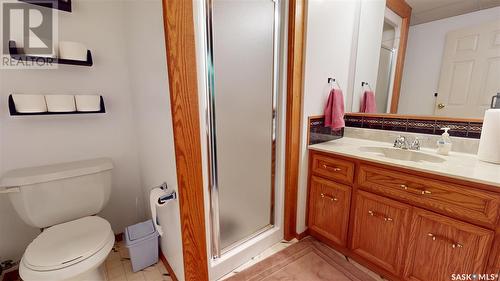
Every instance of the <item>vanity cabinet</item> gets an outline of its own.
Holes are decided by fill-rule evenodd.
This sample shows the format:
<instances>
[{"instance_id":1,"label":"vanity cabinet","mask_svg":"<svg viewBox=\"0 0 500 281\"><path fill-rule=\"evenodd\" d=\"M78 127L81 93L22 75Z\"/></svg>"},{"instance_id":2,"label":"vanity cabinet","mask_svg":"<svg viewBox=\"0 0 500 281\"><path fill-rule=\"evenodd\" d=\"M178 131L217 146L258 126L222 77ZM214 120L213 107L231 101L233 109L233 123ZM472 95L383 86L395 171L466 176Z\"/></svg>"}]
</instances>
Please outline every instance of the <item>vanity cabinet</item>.
<instances>
[{"instance_id":1,"label":"vanity cabinet","mask_svg":"<svg viewBox=\"0 0 500 281\"><path fill-rule=\"evenodd\" d=\"M311 188L310 193L311 202L309 214L309 227L313 230L339 245L345 246L347 242L347 234L349 219L349 214L351 195L351 187L336 183L319 177L313 176L310 184Z\"/></svg>"},{"instance_id":2,"label":"vanity cabinet","mask_svg":"<svg viewBox=\"0 0 500 281\"><path fill-rule=\"evenodd\" d=\"M310 150L309 169L308 231L313 236L335 248L342 253L390 280L433 281L450 280L451 274L468 273L497 273L500 269L500 225L500 188L473 183L353 158L318 151Z\"/></svg>"},{"instance_id":3,"label":"vanity cabinet","mask_svg":"<svg viewBox=\"0 0 500 281\"><path fill-rule=\"evenodd\" d=\"M497 224L500 202L498 194L488 192L474 189L467 186L450 183L419 176L416 176L386 168L375 167L370 165L361 164L359 168L358 179L359 188L399 200L408 202L413 205L431 209L434 211L460 219L465 219L475 223L489 227L493 227Z\"/></svg>"},{"instance_id":4,"label":"vanity cabinet","mask_svg":"<svg viewBox=\"0 0 500 281\"><path fill-rule=\"evenodd\" d=\"M392 273L396 275L400 274L402 267L402 263L405 245L407 244L407 231L409 224L411 206L379 196L365 192L359 191L355 196L354 217L353 230L351 246L352 251Z\"/></svg>"},{"instance_id":5,"label":"vanity cabinet","mask_svg":"<svg viewBox=\"0 0 500 281\"><path fill-rule=\"evenodd\" d=\"M450 280L451 273L484 273L494 234L492 231L427 211L419 209L414 209L410 230L410 237L408 245L408 256L405 271L405 280L419 281L442 280Z\"/></svg>"},{"instance_id":6,"label":"vanity cabinet","mask_svg":"<svg viewBox=\"0 0 500 281\"><path fill-rule=\"evenodd\" d=\"M312 158L312 165L311 165L313 173L319 176L339 182L348 184L352 184L354 179L354 163L346 160L333 158L325 155L319 154L314 154Z\"/></svg>"}]
</instances>

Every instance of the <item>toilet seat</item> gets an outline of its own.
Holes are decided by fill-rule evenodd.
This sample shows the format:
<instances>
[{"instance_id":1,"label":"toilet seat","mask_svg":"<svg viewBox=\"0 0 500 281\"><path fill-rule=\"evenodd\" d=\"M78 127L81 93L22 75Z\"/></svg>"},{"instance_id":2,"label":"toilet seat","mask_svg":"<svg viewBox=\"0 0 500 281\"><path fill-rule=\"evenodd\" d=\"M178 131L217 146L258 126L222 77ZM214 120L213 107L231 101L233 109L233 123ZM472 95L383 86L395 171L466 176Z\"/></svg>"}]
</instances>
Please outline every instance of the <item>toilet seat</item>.
<instances>
[{"instance_id":1,"label":"toilet seat","mask_svg":"<svg viewBox=\"0 0 500 281\"><path fill-rule=\"evenodd\" d=\"M63 280L72 278L101 265L113 247L114 241L114 234L108 221L96 216L90 216L50 227L44 231L29 245L24 254L20 266L20 274L23 280Z\"/></svg>"}]
</instances>

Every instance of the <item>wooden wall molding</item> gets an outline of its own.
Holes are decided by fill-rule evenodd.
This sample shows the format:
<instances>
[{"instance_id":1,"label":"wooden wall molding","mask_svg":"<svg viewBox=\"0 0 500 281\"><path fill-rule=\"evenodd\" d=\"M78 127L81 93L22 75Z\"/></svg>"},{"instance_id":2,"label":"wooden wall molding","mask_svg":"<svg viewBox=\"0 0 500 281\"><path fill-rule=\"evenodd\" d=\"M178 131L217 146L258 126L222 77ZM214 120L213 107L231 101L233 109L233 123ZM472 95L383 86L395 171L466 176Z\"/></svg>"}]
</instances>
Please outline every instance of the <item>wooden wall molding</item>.
<instances>
[{"instance_id":1,"label":"wooden wall molding","mask_svg":"<svg viewBox=\"0 0 500 281\"><path fill-rule=\"evenodd\" d=\"M192 1L180 0L163 0L163 13L166 47L173 128L180 213L184 270L185 280L191 281L198 281L209 280L204 207L202 165L197 81L193 5Z\"/></svg>"},{"instance_id":2,"label":"wooden wall molding","mask_svg":"<svg viewBox=\"0 0 500 281\"><path fill-rule=\"evenodd\" d=\"M192 1L178 0L163 0L164 23L167 54L167 59L176 162L182 234L185 280L201 281L209 279L205 224L199 115L193 11ZM296 238L297 201L301 132L304 51L305 33L305 11L308 0L290 0L289 7L287 85L285 175L284 237L287 241Z\"/></svg>"},{"instance_id":3,"label":"wooden wall molding","mask_svg":"<svg viewBox=\"0 0 500 281\"><path fill-rule=\"evenodd\" d=\"M305 18L307 0L290 0L289 5L288 36L287 87L286 124L285 174L285 191L284 214L284 240L290 240L297 237L296 227L297 213L297 204L300 152L302 107L304 66Z\"/></svg>"},{"instance_id":4,"label":"wooden wall molding","mask_svg":"<svg viewBox=\"0 0 500 281\"><path fill-rule=\"evenodd\" d=\"M168 261L161 251L161 248L160 250L160 259L161 261L165 267L170 276L170 278L174 281L178 281L178 278L177 278L175 273L172 268L168 262Z\"/></svg>"},{"instance_id":5,"label":"wooden wall molding","mask_svg":"<svg viewBox=\"0 0 500 281\"><path fill-rule=\"evenodd\" d=\"M409 30L410 20L412 8L403 0L387 0L386 4L388 8L392 10L402 18L402 23L400 35L400 41L399 45L394 78L393 91L390 112L394 114L397 113L398 106L399 102L402 78L403 78L403 71L405 59L407 44Z\"/></svg>"}]
</instances>

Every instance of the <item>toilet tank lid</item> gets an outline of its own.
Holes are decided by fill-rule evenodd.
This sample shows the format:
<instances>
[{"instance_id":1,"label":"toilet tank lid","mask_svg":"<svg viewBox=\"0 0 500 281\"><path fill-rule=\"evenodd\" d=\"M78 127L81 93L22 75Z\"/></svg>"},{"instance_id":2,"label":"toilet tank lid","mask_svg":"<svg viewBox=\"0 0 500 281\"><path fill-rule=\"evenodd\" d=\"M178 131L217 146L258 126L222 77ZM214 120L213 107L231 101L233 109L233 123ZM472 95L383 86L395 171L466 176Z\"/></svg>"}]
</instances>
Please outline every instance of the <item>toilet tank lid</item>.
<instances>
[{"instance_id":1,"label":"toilet tank lid","mask_svg":"<svg viewBox=\"0 0 500 281\"><path fill-rule=\"evenodd\" d=\"M97 158L87 160L63 163L18 169L9 171L4 174L0 180L0 187L6 188L11 187L18 187L35 184L75 177L97 173L110 170L114 167L110 158Z\"/></svg>"}]
</instances>

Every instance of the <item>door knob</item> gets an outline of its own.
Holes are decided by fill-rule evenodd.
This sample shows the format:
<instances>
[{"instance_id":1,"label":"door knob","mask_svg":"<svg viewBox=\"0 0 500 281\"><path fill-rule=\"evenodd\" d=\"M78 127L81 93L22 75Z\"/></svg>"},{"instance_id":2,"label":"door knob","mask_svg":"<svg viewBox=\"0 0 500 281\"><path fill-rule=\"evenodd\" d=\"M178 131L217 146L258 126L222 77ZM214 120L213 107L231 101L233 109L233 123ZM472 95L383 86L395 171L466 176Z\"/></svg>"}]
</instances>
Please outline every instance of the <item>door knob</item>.
<instances>
[{"instance_id":1,"label":"door knob","mask_svg":"<svg viewBox=\"0 0 500 281\"><path fill-rule=\"evenodd\" d=\"M446 106L442 103L439 103L438 106L439 109L442 109Z\"/></svg>"}]
</instances>

